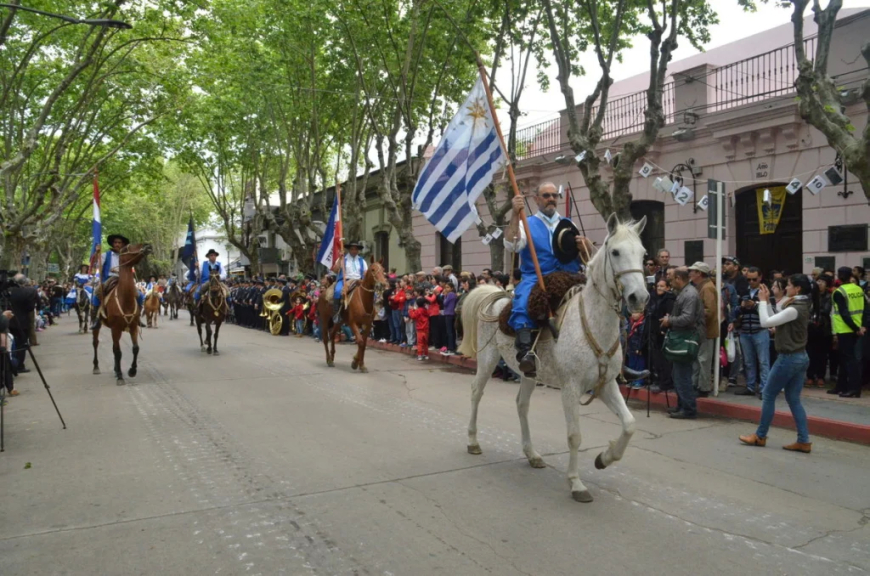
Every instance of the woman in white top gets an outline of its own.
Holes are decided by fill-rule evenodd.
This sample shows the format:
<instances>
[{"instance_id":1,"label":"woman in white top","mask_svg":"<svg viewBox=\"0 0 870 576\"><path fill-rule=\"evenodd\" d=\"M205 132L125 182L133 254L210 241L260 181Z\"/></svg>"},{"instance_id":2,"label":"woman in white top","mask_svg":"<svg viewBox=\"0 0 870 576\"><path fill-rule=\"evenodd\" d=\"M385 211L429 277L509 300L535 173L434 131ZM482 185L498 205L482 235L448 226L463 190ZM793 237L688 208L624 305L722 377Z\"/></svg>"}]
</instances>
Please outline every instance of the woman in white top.
<instances>
[{"instance_id":1,"label":"woman in white top","mask_svg":"<svg viewBox=\"0 0 870 576\"><path fill-rule=\"evenodd\" d=\"M786 297L779 304L780 311L773 314L769 300L770 292L763 284L758 293L759 304L758 308L761 326L767 328L776 328L776 348L778 355L768 377L768 382L763 391L763 403L760 423L755 433L739 437L741 442L754 446L765 446L770 425L774 417L776 398L780 391L785 391L785 397L794 418L797 431L797 442L784 446L786 450L810 453L812 445L809 440L806 412L801 404L800 397L809 363L806 347L811 308L811 285L806 275L797 274L790 277L786 286Z\"/></svg>"}]
</instances>

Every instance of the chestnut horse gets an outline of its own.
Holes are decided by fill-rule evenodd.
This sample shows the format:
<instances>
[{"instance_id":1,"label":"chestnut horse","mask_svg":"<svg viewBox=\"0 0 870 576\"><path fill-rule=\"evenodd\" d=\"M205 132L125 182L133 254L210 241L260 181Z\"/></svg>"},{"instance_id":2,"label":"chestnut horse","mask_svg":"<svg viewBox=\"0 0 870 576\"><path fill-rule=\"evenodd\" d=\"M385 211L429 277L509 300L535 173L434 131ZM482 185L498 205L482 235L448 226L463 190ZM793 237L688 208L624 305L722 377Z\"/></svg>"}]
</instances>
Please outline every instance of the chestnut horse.
<instances>
[{"instance_id":1,"label":"chestnut horse","mask_svg":"<svg viewBox=\"0 0 870 576\"><path fill-rule=\"evenodd\" d=\"M343 322L349 326L355 338L358 348L351 365L354 370L358 368L363 374L368 372L364 362L367 338L370 333L374 318L376 292L380 292L388 285L381 262L373 262L369 267L362 281L357 283L356 287L346 298L346 304L342 314L342 322L333 323L333 302L332 293L327 290L321 292L317 309L320 322L327 363L328 367L334 367L335 353L335 339ZM351 291L346 281L344 290Z\"/></svg>"},{"instance_id":2,"label":"chestnut horse","mask_svg":"<svg viewBox=\"0 0 870 576\"><path fill-rule=\"evenodd\" d=\"M131 378L136 376L139 349L138 340L141 309L138 303L138 293L132 268L153 250L149 244L127 245L120 253L119 277L116 283L110 277L101 287L100 297L102 306L98 314L102 314L102 325L108 326L112 333L116 385L125 385L121 366L121 354L120 340L123 332L129 332L132 342L133 360L128 374ZM98 355L99 334L102 326L93 331L94 365L93 374L100 374Z\"/></svg>"},{"instance_id":3,"label":"chestnut horse","mask_svg":"<svg viewBox=\"0 0 870 576\"><path fill-rule=\"evenodd\" d=\"M219 355L217 345L219 330L228 312L227 291L216 273L209 277L208 283L200 289L200 302L196 312L196 323L201 345L201 350L214 355ZM202 324L206 326L206 339L204 344L202 336ZM211 323L215 324L213 345Z\"/></svg>"},{"instance_id":4,"label":"chestnut horse","mask_svg":"<svg viewBox=\"0 0 870 576\"><path fill-rule=\"evenodd\" d=\"M154 289L146 295L144 303L144 309L146 316L147 326L150 328L157 328L157 323L161 307L160 296L156 289Z\"/></svg>"}]
</instances>

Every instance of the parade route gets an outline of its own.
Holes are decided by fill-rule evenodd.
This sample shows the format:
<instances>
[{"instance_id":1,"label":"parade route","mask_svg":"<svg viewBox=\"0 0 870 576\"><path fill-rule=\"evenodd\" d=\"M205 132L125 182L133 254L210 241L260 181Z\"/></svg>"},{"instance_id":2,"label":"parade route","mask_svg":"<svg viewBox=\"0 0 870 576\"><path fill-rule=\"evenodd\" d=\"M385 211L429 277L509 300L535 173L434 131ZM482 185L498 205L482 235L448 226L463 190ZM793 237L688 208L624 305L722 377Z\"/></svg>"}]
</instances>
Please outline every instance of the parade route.
<instances>
[{"instance_id":1,"label":"parade route","mask_svg":"<svg viewBox=\"0 0 870 576\"><path fill-rule=\"evenodd\" d=\"M813 436L811 456L779 449L795 439L792 431L773 427L766 449L740 445L736 436L754 431L753 424L709 418L680 422L634 408L638 428L623 460L600 472L592 460L620 432L616 419L600 401L582 409L581 477L596 500L588 505L572 501L565 475L567 450L560 392L537 387L529 410L532 437L549 467L532 470L521 451L515 401L518 386L493 379L486 388L479 419L482 457L466 453L471 374L463 369L369 348L366 375L349 369L354 346L338 345L335 368L326 368L322 345L309 338L279 337L226 324L221 329L218 358L204 355L184 313L178 322L161 317L158 330L145 330L137 377L118 388L111 373L111 339L103 334L100 376L91 375L91 337L75 334L75 319L66 317L42 335L35 352L69 428L63 429L35 371L15 380L21 393L6 406L6 451L0 455L0 575L68 575L184 574L557 575L857 574L870 571L870 447ZM132 355L125 335L123 367L128 369Z\"/></svg>"}]
</instances>

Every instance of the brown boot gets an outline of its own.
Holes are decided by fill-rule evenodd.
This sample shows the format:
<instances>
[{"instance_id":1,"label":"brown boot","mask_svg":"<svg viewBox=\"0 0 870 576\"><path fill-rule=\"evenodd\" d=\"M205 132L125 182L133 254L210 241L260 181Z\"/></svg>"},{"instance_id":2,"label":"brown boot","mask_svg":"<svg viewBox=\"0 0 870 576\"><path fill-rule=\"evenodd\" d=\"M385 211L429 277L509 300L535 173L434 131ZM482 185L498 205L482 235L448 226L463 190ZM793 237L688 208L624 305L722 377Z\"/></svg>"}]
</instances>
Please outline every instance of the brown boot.
<instances>
[{"instance_id":1,"label":"brown boot","mask_svg":"<svg viewBox=\"0 0 870 576\"><path fill-rule=\"evenodd\" d=\"M762 447L766 446L766 438L762 438L753 433L754 434L740 436L739 440L745 444L753 446L757 446Z\"/></svg>"},{"instance_id":2,"label":"brown boot","mask_svg":"<svg viewBox=\"0 0 870 576\"><path fill-rule=\"evenodd\" d=\"M811 451L812 443L806 443L797 442L781 447L785 450L800 452L809 454Z\"/></svg>"}]
</instances>

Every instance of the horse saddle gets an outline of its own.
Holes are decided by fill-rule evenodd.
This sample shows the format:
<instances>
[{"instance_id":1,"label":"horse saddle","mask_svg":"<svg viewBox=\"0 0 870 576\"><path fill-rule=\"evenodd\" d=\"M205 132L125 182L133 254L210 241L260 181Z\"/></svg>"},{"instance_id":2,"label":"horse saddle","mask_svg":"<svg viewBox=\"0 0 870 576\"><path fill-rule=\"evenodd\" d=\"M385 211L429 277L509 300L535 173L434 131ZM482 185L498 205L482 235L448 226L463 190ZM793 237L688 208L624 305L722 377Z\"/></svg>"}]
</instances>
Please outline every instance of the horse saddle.
<instances>
[{"instance_id":1,"label":"horse saddle","mask_svg":"<svg viewBox=\"0 0 870 576\"><path fill-rule=\"evenodd\" d=\"M537 325L537 330L547 327L550 317L557 315L559 309L566 294L574 287L585 285L586 279L584 274L574 274L566 272L556 272L544 276L544 281L546 288L546 293L537 283L530 293L527 305L527 314ZM502 333L509 336L515 336L515 332L508 323L512 310L513 300L512 298L499 314L499 327ZM543 335L550 334L549 329Z\"/></svg>"},{"instance_id":2,"label":"horse saddle","mask_svg":"<svg viewBox=\"0 0 870 576\"><path fill-rule=\"evenodd\" d=\"M344 287L344 294L342 304L345 308L349 301L352 294L359 286L359 280L346 280Z\"/></svg>"}]
</instances>

